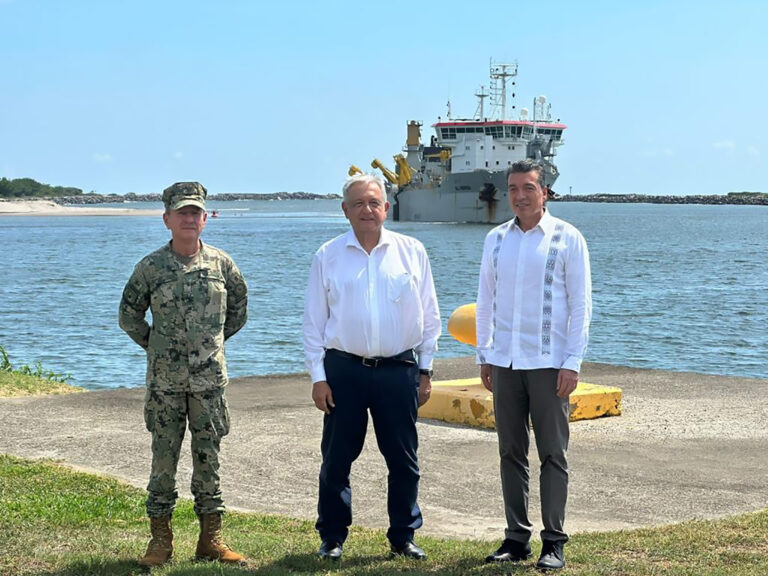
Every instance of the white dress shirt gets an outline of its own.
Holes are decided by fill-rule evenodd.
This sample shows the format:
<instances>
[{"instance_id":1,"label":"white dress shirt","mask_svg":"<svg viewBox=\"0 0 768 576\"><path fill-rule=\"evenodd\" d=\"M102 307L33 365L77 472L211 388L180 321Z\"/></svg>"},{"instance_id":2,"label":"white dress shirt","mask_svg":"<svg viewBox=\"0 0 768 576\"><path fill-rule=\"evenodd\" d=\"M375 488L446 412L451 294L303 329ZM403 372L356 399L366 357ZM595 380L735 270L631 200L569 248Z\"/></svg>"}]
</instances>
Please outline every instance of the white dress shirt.
<instances>
[{"instance_id":1,"label":"white dress shirt","mask_svg":"<svg viewBox=\"0 0 768 576\"><path fill-rule=\"evenodd\" d=\"M423 246L418 240L382 228L379 242L369 254L363 249L352 230L324 244L313 257L306 295L303 328L303 336L306 366L314 382L325 380L324 358L326 349L336 349L363 357L390 357L410 349L417 351L419 368L430 369L441 331L441 323L429 259Z\"/></svg>"},{"instance_id":2,"label":"white dress shirt","mask_svg":"<svg viewBox=\"0 0 768 576\"><path fill-rule=\"evenodd\" d=\"M590 263L585 239L575 227L553 216L547 210L534 228L524 232L513 219L491 230L485 240L480 273L476 312L477 334L477 362L516 369L563 368L579 372L586 350L592 309Z\"/></svg>"}]
</instances>

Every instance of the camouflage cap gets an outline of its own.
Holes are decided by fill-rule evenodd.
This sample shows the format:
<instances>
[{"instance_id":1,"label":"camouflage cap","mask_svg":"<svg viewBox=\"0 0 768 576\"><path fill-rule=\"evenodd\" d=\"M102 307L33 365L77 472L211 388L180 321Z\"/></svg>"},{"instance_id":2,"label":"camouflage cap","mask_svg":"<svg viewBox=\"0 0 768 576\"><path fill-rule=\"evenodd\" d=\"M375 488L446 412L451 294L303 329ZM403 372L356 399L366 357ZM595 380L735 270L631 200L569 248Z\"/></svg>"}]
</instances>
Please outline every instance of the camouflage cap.
<instances>
[{"instance_id":1,"label":"camouflage cap","mask_svg":"<svg viewBox=\"0 0 768 576\"><path fill-rule=\"evenodd\" d=\"M207 194L207 189L198 182L178 182L163 190L163 202L167 210L177 210L185 206L196 206L205 210L205 201Z\"/></svg>"}]
</instances>

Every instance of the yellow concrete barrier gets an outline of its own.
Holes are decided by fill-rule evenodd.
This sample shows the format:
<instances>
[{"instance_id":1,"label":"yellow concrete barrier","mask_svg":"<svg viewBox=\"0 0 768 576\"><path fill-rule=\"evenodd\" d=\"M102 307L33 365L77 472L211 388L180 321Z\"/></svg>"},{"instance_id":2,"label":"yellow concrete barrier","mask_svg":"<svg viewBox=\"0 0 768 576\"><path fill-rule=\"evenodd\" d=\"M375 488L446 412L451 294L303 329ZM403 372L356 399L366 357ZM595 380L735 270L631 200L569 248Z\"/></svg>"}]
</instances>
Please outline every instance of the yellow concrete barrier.
<instances>
[{"instance_id":1,"label":"yellow concrete barrier","mask_svg":"<svg viewBox=\"0 0 768 576\"><path fill-rule=\"evenodd\" d=\"M492 394L486 390L478 378L433 382L431 399L419 409L419 417L485 428L495 428L495 420ZM570 421L620 415L622 392L619 388L580 382L577 388L570 396Z\"/></svg>"},{"instance_id":2,"label":"yellow concrete barrier","mask_svg":"<svg viewBox=\"0 0 768 576\"><path fill-rule=\"evenodd\" d=\"M481 383L480 378L471 378L434 382L430 401L419 409L419 417L486 428L495 428L495 420L493 408L493 396ZM577 388L570 396L570 421L620 415L622 394L620 388L580 382ZM457 308L450 317L448 323L448 332L459 341L476 347L476 303L470 303Z\"/></svg>"}]
</instances>

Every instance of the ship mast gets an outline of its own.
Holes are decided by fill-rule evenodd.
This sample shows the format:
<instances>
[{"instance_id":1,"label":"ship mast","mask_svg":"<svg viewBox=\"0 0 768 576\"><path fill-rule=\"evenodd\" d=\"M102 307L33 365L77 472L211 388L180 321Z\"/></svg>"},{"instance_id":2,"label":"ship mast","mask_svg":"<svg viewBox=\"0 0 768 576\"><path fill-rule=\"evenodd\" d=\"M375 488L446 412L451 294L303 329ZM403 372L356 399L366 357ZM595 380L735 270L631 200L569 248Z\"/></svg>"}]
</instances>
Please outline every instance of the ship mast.
<instances>
[{"instance_id":1,"label":"ship mast","mask_svg":"<svg viewBox=\"0 0 768 576\"><path fill-rule=\"evenodd\" d=\"M474 94L479 100L478 104L478 108L475 113L475 119L482 121L484 118L484 99L489 96L489 93L485 91L484 85L481 85L480 90Z\"/></svg>"},{"instance_id":2,"label":"ship mast","mask_svg":"<svg viewBox=\"0 0 768 576\"><path fill-rule=\"evenodd\" d=\"M500 108L500 115L498 119L503 120L507 119L506 114L507 88L507 80L516 76L518 67L517 63L509 64L498 64L494 65L491 59L490 68L490 94L492 107L492 118L496 115Z\"/></svg>"}]
</instances>

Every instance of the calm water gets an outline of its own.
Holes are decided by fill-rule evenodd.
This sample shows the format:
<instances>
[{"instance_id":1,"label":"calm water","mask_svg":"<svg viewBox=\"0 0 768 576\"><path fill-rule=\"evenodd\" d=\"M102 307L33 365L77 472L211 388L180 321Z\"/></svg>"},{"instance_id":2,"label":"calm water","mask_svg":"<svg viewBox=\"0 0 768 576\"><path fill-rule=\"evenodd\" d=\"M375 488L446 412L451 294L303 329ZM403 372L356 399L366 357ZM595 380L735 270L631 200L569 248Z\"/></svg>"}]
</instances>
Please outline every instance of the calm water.
<instances>
[{"instance_id":1,"label":"calm water","mask_svg":"<svg viewBox=\"0 0 768 576\"><path fill-rule=\"evenodd\" d=\"M768 251L768 211L765 207L563 203L552 205L552 212L580 227L590 246L593 272L594 317L587 360L632 366L768 378L768 270L763 259ZM8 350L13 365L42 361L45 367L72 374L74 384L94 388L144 385L144 354L117 326L116 312L123 286L136 262L169 238L160 217L0 217L0 245L4 253L0 289L0 343ZM348 229L336 200L295 201L210 203L221 212L218 219L209 219L203 239L230 252L243 272L250 286L250 319L246 327L227 344L230 376L302 372L301 319L304 292L311 256L322 242ZM444 322L456 307L474 301L482 242L490 226L478 225L391 223L390 228L419 238L429 250ZM455 342L444 329L438 356L465 356L474 353L471 347ZM139 208L161 208L157 205L138 204Z\"/></svg>"}]
</instances>

